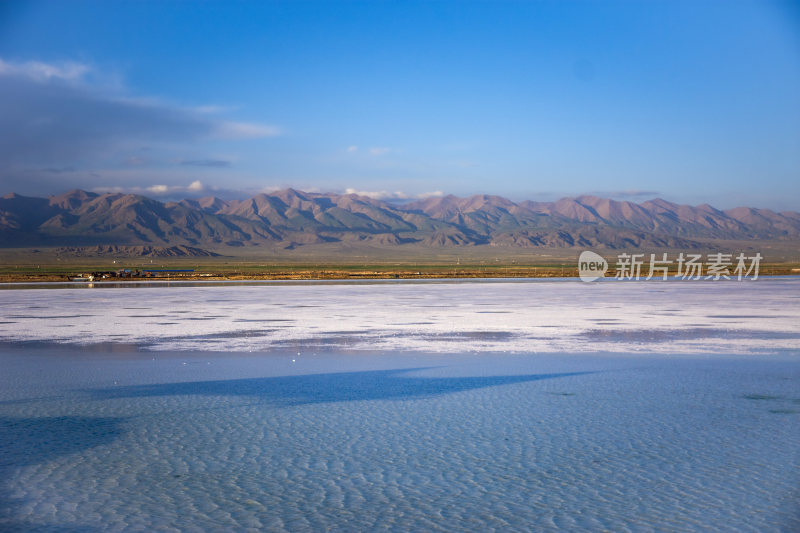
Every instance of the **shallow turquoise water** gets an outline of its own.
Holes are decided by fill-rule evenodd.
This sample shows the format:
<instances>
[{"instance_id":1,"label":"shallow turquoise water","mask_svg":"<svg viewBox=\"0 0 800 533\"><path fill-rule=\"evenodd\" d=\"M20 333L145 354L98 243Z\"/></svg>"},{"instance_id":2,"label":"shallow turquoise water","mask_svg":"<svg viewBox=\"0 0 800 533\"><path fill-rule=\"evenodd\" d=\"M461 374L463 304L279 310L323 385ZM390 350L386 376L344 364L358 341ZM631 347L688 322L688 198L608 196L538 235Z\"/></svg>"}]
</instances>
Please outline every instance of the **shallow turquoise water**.
<instances>
[{"instance_id":1,"label":"shallow turquoise water","mask_svg":"<svg viewBox=\"0 0 800 533\"><path fill-rule=\"evenodd\" d=\"M319 530L476 531L542 530L791 531L800 529L800 363L794 354L747 356L513 354L433 355L414 353L265 353L151 352L117 344L85 349L17 345L0 348L0 530L110 531Z\"/></svg>"}]
</instances>

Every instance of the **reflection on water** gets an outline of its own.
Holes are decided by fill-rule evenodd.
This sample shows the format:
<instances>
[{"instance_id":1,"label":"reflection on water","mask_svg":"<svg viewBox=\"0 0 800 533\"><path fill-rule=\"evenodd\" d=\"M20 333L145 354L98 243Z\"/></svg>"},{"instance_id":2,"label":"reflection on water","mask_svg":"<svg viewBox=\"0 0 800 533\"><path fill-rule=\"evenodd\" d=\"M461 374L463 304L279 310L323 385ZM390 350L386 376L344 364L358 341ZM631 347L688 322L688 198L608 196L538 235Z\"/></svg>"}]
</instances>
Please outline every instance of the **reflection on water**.
<instances>
[{"instance_id":1,"label":"reflection on water","mask_svg":"<svg viewBox=\"0 0 800 533\"><path fill-rule=\"evenodd\" d=\"M797 531L797 461L800 440L799 395L800 365L792 358L672 358L653 356L445 356L387 353L360 355L231 354L135 352L112 354L18 348L0 353L0 530L104 531L113 530L283 531L422 530L471 531L506 530L714 530Z\"/></svg>"},{"instance_id":2,"label":"reflection on water","mask_svg":"<svg viewBox=\"0 0 800 533\"><path fill-rule=\"evenodd\" d=\"M386 370L366 372L336 373L293 376L143 385L99 389L88 391L97 399L195 395L214 396L251 396L267 401L274 405L284 407L319 403L400 399L411 400L426 398L489 387L582 375L588 372L575 372L544 374L442 378L409 376L405 373L424 369L413 368L401 370Z\"/></svg>"}]
</instances>

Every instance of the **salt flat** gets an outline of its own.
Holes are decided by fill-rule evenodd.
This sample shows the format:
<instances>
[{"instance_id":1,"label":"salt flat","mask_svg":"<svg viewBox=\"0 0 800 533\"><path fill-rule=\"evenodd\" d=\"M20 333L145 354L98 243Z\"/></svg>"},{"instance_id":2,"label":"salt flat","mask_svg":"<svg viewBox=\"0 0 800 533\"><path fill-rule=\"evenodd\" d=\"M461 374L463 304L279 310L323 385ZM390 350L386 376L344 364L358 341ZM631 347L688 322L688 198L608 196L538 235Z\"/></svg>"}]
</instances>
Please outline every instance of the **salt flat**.
<instances>
[{"instance_id":1,"label":"salt flat","mask_svg":"<svg viewBox=\"0 0 800 533\"><path fill-rule=\"evenodd\" d=\"M0 290L0 341L39 341L87 344L107 342L143 345L155 350L260 351L290 346L462 353L466 351L569 352L590 351L684 353L749 353L800 348L800 276L743 281L594 282L533 280L427 282L217 284L132 284L124 288L85 287L59 290Z\"/></svg>"},{"instance_id":2,"label":"salt flat","mask_svg":"<svg viewBox=\"0 0 800 533\"><path fill-rule=\"evenodd\" d=\"M661 283L499 282L207 285L0 291L3 318L0 356L0 530L111 531L552 531L797 531L800 527L800 360L798 346L798 281L770 278L752 283Z\"/></svg>"}]
</instances>

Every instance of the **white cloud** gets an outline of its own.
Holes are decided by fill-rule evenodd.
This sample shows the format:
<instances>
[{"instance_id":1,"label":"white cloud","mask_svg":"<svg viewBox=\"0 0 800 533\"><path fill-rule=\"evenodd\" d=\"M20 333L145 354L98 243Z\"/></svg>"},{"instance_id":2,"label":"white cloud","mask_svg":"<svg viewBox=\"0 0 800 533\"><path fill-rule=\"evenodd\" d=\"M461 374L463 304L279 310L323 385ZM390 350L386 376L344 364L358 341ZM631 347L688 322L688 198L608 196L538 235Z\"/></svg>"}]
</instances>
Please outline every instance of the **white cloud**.
<instances>
[{"instance_id":1,"label":"white cloud","mask_svg":"<svg viewBox=\"0 0 800 533\"><path fill-rule=\"evenodd\" d=\"M445 194L441 191L435 191L416 194L408 194L402 191L370 191L360 190L353 188L345 188L345 194L353 194L379 200L402 200L421 199L431 197L440 197Z\"/></svg>"},{"instance_id":2,"label":"white cloud","mask_svg":"<svg viewBox=\"0 0 800 533\"><path fill-rule=\"evenodd\" d=\"M352 153L357 152L359 148L359 147L355 145L350 145L346 150L347 152Z\"/></svg>"},{"instance_id":3,"label":"white cloud","mask_svg":"<svg viewBox=\"0 0 800 533\"><path fill-rule=\"evenodd\" d=\"M198 197L206 195L215 195L223 197L240 199L254 196L261 193L269 195L290 187L289 185L274 185L264 186L258 189L239 188L221 188L214 186L207 186L198 179L186 185L174 185L158 184L147 186L131 186L127 187L115 186L105 186L89 188L94 192L101 193L135 194L153 197L159 197L162 201L188 197ZM409 194L402 191L373 191L348 188L343 193L365 197L377 200L402 203L413 200L431 197L440 197L445 194L441 191L435 191L413 194ZM303 186L296 189L308 193L322 193L329 192L315 187Z\"/></svg>"},{"instance_id":4,"label":"white cloud","mask_svg":"<svg viewBox=\"0 0 800 533\"><path fill-rule=\"evenodd\" d=\"M416 198L421 199L432 197L442 197L444 196L444 192L440 190L436 190L438 191L434 191L422 193L416 195Z\"/></svg>"},{"instance_id":5,"label":"white cloud","mask_svg":"<svg viewBox=\"0 0 800 533\"><path fill-rule=\"evenodd\" d=\"M74 62L66 62L59 64L50 64L34 61L19 63L6 62L0 58L0 76L14 76L27 78L34 81L41 82L47 81L53 79L58 79L68 81L77 81L83 78L91 69L88 65Z\"/></svg>"},{"instance_id":6,"label":"white cloud","mask_svg":"<svg viewBox=\"0 0 800 533\"><path fill-rule=\"evenodd\" d=\"M271 137L281 134L279 128L273 126L238 122L221 122L216 129L216 136L227 139L245 139Z\"/></svg>"},{"instance_id":7,"label":"white cloud","mask_svg":"<svg viewBox=\"0 0 800 533\"><path fill-rule=\"evenodd\" d=\"M230 160L224 159L219 159L207 158L205 159L186 159L176 160L177 164L184 166L206 167L213 168L221 168L230 167L232 163Z\"/></svg>"},{"instance_id":8,"label":"white cloud","mask_svg":"<svg viewBox=\"0 0 800 533\"><path fill-rule=\"evenodd\" d=\"M155 98L128 96L123 85L112 87L99 81L109 77L81 63L8 62L0 59L0 137L0 176L9 176L9 184L24 191L63 188L63 181L44 169L75 168L75 186L99 185L95 176L99 169L108 169L110 154L129 154L134 147L147 145L160 155L157 160L169 160L170 156L191 146L193 151L203 151L201 143L216 139L236 140L272 137L280 134L280 130L272 125L225 120L223 108L213 107L200 108L184 107ZM150 156L147 161L137 156L130 158L114 156L116 167L142 166L156 160ZM125 187L125 182L103 170L104 185ZM227 166L220 160L192 160L195 166ZM159 176L158 181L170 182Z\"/></svg>"},{"instance_id":9,"label":"white cloud","mask_svg":"<svg viewBox=\"0 0 800 533\"><path fill-rule=\"evenodd\" d=\"M634 189L627 189L629 190L605 191L592 191L590 194L607 198L629 198L652 197L657 197L661 195L658 191Z\"/></svg>"},{"instance_id":10,"label":"white cloud","mask_svg":"<svg viewBox=\"0 0 800 533\"><path fill-rule=\"evenodd\" d=\"M192 108L195 111L199 113L214 114L219 113L233 109L233 108L229 107L214 105L203 105Z\"/></svg>"},{"instance_id":11,"label":"white cloud","mask_svg":"<svg viewBox=\"0 0 800 533\"><path fill-rule=\"evenodd\" d=\"M380 200L397 198L397 194L405 196L402 192L376 191L368 191L360 190L353 188L347 188L344 193L350 195L350 194L367 197Z\"/></svg>"},{"instance_id":12,"label":"white cloud","mask_svg":"<svg viewBox=\"0 0 800 533\"><path fill-rule=\"evenodd\" d=\"M370 155L376 156L383 155L391 151L391 149L387 147L372 147L369 151Z\"/></svg>"},{"instance_id":13,"label":"white cloud","mask_svg":"<svg viewBox=\"0 0 800 533\"><path fill-rule=\"evenodd\" d=\"M199 193L207 190L205 185L197 179L187 186L179 185L156 184L145 187L135 186L131 187L111 186L105 186L92 188L92 192L105 193L125 193L162 196L168 194L172 195L186 193Z\"/></svg>"}]
</instances>

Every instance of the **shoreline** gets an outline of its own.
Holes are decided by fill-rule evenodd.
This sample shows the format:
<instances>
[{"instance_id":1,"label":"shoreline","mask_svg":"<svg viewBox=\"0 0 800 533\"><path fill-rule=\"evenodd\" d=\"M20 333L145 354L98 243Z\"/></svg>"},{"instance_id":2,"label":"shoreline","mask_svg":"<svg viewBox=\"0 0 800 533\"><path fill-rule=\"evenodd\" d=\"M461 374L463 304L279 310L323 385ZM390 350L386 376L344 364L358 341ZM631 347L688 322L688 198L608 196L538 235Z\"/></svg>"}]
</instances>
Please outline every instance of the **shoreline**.
<instances>
[{"instance_id":1,"label":"shoreline","mask_svg":"<svg viewBox=\"0 0 800 533\"><path fill-rule=\"evenodd\" d=\"M336 281L359 280L424 280L447 279L535 279L578 278L578 269L573 267L533 267L454 267L426 267L393 269L303 268L267 269L253 272L227 271L221 270L214 272L199 270L193 273L165 275L117 277L88 277L93 270L77 270L70 272L37 272L33 271L0 273L0 284L29 283L75 283L114 284L132 282L168 281L216 282L239 281ZM800 269L793 265L774 265L766 264L759 270L759 277L788 276L800 276ZM610 268L605 277L612 280L617 273ZM667 274L672 278L677 272L672 271ZM644 280L647 272L643 272L640 278Z\"/></svg>"}]
</instances>

